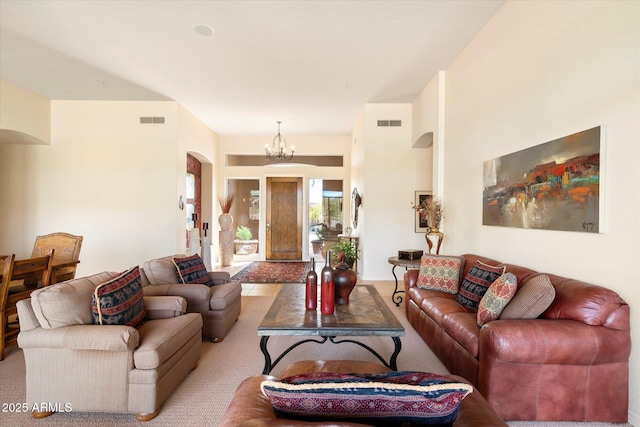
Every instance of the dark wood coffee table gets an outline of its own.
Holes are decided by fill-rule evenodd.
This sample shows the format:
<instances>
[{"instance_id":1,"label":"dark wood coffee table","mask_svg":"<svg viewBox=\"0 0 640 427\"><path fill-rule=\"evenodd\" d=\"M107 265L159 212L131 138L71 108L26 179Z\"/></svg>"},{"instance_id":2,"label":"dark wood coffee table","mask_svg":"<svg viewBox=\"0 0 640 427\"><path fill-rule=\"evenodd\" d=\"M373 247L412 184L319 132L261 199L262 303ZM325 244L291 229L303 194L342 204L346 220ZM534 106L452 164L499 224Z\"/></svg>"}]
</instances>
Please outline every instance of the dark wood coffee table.
<instances>
[{"instance_id":1,"label":"dark wood coffee table","mask_svg":"<svg viewBox=\"0 0 640 427\"><path fill-rule=\"evenodd\" d=\"M305 311L305 286L301 284L284 284L258 328L258 335L261 336L260 348L265 358L263 374L269 374L282 358L295 348L305 343L312 342L323 344L328 341L335 344L346 343L354 343L368 350L390 369L397 370L397 357L401 349L400 337L405 335L404 328L372 285L357 285L350 294L349 304L341 305L336 304L334 314L330 315L322 315L319 310L320 304L318 304L318 311ZM390 336L394 343L394 351L388 362L376 351L364 343L351 339L336 339L336 337L364 337L367 336ZM282 352L273 362L267 347L268 341L273 336L313 336L322 338L309 338L300 340Z\"/></svg>"}]
</instances>

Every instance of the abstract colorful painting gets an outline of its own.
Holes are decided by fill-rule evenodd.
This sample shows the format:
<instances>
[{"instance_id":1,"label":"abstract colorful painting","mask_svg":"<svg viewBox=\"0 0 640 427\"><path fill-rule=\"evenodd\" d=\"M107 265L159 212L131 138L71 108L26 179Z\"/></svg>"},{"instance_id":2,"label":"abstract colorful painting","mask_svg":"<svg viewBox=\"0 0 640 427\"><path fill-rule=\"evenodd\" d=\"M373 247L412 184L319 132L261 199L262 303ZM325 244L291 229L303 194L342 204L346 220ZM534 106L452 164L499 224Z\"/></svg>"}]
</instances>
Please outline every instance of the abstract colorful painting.
<instances>
[{"instance_id":1,"label":"abstract colorful painting","mask_svg":"<svg viewBox=\"0 0 640 427\"><path fill-rule=\"evenodd\" d=\"M601 126L584 131L484 162L483 225L552 230L575 231L594 233L602 233L602 178L601 157L603 133Z\"/></svg>"}]
</instances>

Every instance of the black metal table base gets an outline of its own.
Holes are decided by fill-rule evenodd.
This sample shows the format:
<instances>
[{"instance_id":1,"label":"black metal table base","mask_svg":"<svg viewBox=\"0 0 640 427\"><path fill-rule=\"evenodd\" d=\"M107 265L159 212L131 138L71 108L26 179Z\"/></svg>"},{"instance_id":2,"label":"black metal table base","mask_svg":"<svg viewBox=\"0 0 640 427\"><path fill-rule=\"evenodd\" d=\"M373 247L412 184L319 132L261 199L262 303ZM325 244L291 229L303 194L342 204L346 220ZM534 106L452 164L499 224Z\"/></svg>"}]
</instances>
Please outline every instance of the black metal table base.
<instances>
[{"instance_id":1,"label":"black metal table base","mask_svg":"<svg viewBox=\"0 0 640 427\"><path fill-rule=\"evenodd\" d=\"M260 342L260 347L265 359L265 364L262 374L269 374L276 365L290 352L297 347L305 343L312 342L322 344L328 340L332 343L336 344L347 343L352 343L360 346L368 351L376 357L385 366L397 372L397 358L401 350L401 342L400 337L391 337L394 343L394 351L388 363L386 361L380 354L366 344L350 339L344 339L337 341L335 336L324 336L320 338L313 338L305 339L295 343L285 350L277 357L273 363L267 347L267 344L270 336L262 336Z\"/></svg>"},{"instance_id":2,"label":"black metal table base","mask_svg":"<svg viewBox=\"0 0 640 427\"><path fill-rule=\"evenodd\" d=\"M395 273L395 268L398 266L394 265L393 265L392 269L392 273L394 277L395 281L395 287L394 291L392 295L392 302L393 302L398 306L402 303L403 299L403 297L398 294L406 292L403 290L399 290L398 287L398 279Z\"/></svg>"}]
</instances>

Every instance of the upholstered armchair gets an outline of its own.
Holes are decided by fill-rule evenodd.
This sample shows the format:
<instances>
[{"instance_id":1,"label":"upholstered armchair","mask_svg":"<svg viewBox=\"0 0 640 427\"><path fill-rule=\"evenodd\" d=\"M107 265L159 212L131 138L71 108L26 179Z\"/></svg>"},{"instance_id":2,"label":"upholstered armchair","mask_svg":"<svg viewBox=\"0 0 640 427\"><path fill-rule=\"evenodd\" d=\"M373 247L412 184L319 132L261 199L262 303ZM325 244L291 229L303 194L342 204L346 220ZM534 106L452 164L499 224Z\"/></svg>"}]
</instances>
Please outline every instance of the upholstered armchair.
<instances>
[{"instance_id":1,"label":"upholstered armchair","mask_svg":"<svg viewBox=\"0 0 640 427\"><path fill-rule=\"evenodd\" d=\"M21 330L18 336L18 346L23 349L26 366L26 400L28 407L41 409L32 412L33 418L41 418L56 412L66 411L135 413L138 421L146 421L155 417L163 403L178 385L196 366L200 356L202 343L201 335L202 319L198 314L184 314L187 302L181 297L143 297L146 315L142 324L137 326L93 324L92 296L97 287L118 274L103 272L89 277L74 279L34 291L29 299L19 301L17 306ZM46 402L57 402L60 406L39 406Z\"/></svg>"},{"instance_id":2,"label":"upholstered armchair","mask_svg":"<svg viewBox=\"0 0 640 427\"><path fill-rule=\"evenodd\" d=\"M228 332L238 319L241 309L241 294L242 290L241 283L237 281L230 281L230 276L228 272L206 272L213 282L213 286L195 283L180 283L173 259L185 259L187 255L175 255L151 260L144 263L141 272L145 295L176 295L187 299L187 313L200 313L204 321L203 336L215 343L222 341Z\"/></svg>"}]
</instances>

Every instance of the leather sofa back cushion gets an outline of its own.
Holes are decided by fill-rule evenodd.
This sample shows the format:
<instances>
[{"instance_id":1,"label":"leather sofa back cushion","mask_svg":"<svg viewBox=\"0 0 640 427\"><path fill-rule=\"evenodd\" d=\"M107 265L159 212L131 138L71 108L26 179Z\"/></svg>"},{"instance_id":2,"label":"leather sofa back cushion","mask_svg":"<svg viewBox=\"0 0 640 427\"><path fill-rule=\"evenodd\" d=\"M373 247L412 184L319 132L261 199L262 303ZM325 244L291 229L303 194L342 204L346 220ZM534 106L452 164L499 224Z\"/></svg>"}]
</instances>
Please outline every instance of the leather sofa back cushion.
<instances>
[{"instance_id":1,"label":"leather sofa back cushion","mask_svg":"<svg viewBox=\"0 0 640 427\"><path fill-rule=\"evenodd\" d=\"M625 301L615 292L606 288L576 280L548 274L551 281L556 291L556 296L553 302L540 317L548 319L567 319L582 322L589 325L600 326L607 324L611 317L616 318L615 311L622 306L626 306Z\"/></svg>"},{"instance_id":2,"label":"leather sofa back cushion","mask_svg":"<svg viewBox=\"0 0 640 427\"><path fill-rule=\"evenodd\" d=\"M117 273L104 272L87 277L75 279L38 289L31 294L31 303L35 314L42 328L47 329L53 329L73 325L84 325L92 323L91 301L93 292L96 286L112 277Z\"/></svg>"}]
</instances>

